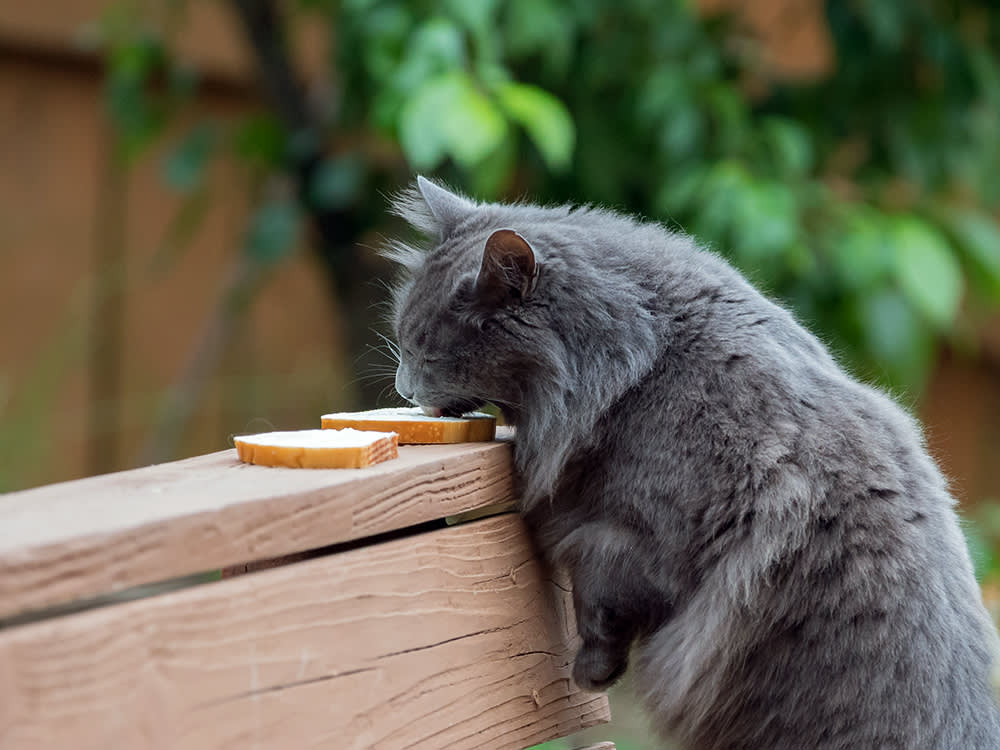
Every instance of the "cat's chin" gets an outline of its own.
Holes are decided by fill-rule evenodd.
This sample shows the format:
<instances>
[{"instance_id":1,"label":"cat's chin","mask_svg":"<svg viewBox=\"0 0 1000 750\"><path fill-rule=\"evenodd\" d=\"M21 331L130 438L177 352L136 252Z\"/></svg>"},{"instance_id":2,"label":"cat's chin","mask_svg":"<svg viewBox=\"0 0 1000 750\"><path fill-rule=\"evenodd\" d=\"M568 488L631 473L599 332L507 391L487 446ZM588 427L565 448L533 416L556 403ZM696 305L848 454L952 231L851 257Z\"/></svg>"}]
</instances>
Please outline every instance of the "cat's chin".
<instances>
[{"instance_id":1,"label":"cat's chin","mask_svg":"<svg viewBox=\"0 0 1000 750\"><path fill-rule=\"evenodd\" d=\"M420 404L421 410L427 415L433 417L460 417L464 414L475 411L483 406L483 402L464 399L460 399L434 406Z\"/></svg>"}]
</instances>

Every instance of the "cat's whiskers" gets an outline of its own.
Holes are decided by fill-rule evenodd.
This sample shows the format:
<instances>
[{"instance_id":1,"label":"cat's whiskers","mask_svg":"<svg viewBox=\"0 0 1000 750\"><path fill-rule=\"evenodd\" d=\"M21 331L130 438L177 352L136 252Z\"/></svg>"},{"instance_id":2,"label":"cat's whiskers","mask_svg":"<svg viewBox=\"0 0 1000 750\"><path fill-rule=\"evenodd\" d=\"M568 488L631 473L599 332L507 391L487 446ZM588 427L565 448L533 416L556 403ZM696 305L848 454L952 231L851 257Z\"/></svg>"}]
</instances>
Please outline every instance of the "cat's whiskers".
<instances>
[{"instance_id":1,"label":"cat's whiskers","mask_svg":"<svg viewBox=\"0 0 1000 750\"><path fill-rule=\"evenodd\" d=\"M394 371L380 371L376 372L368 372L358 376L351 381L352 384L360 382L366 383L393 378L394 376Z\"/></svg>"},{"instance_id":2,"label":"cat's whiskers","mask_svg":"<svg viewBox=\"0 0 1000 750\"><path fill-rule=\"evenodd\" d=\"M375 353L389 362L377 362L368 367L390 367L394 370L400 364L400 358L398 350L385 344L380 345L370 344L366 344L364 349L358 356L354 358L354 365L357 366L361 359Z\"/></svg>"},{"instance_id":3,"label":"cat's whiskers","mask_svg":"<svg viewBox=\"0 0 1000 750\"><path fill-rule=\"evenodd\" d=\"M379 356L381 360L366 365L365 370L346 384L348 387L361 383L367 384L388 381L376 397L377 402L382 400L388 392L394 389L396 371L400 361L399 347L390 339L378 331L372 329L373 333L381 339L381 344L367 344L363 352L353 361L356 366L362 358L373 353Z\"/></svg>"},{"instance_id":4,"label":"cat's whiskers","mask_svg":"<svg viewBox=\"0 0 1000 750\"><path fill-rule=\"evenodd\" d=\"M373 331L385 344L397 364L401 361L401 352L399 346L388 337L378 331Z\"/></svg>"},{"instance_id":5,"label":"cat's whiskers","mask_svg":"<svg viewBox=\"0 0 1000 750\"><path fill-rule=\"evenodd\" d=\"M365 369L367 370L351 380L347 385L354 385L358 383L368 383L377 382L383 380L389 380L390 384L394 384L395 379L396 367L395 363L391 364L385 363L376 363ZM386 352L379 350L383 355Z\"/></svg>"},{"instance_id":6,"label":"cat's whiskers","mask_svg":"<svg viewBox=\"0 0 1000 750\"><path fill-rule=\"evenodd\" d=\"M394 393L399 394L395 391L394 382L388 385L381 390L376 398L376 402L377 404L385 398L387 394L390 395ZM396 405L401 406L410 404L403 399L403 403L398 403L398 399Z\"/></svg>"}]
</instances>

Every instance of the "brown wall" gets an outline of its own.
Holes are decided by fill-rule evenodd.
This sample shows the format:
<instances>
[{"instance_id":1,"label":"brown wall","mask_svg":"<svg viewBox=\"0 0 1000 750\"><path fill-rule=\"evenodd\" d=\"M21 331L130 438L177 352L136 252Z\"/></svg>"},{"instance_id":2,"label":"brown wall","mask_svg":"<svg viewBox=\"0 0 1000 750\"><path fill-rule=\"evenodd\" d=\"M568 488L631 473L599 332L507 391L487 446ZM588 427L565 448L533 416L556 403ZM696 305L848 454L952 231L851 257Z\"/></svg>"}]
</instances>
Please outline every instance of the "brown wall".
<instances>
[{"instance_id":1,"label":"brown wall","mask_svg":"<svg viewBox=\"0 0 1000 750\"><path fill-rule=\"evenodd\" d=\"M984 500L1000 501L1000 365L1000 359L987 341L978 357L974 358L947 353L942 357L921 410L931 451L945 469L957 497L968 507ZM1000 332L1000 320L992 330Z\"/></svg>"},{"instance_id":2,"label":"brown wall","mask_svg":"<svg viewBox=\"0 0 1000 750\"><path fill-rule=\"evenodd\" d=\"M164 144L127 173L121 196L108 195L108 133L101 109L101 78L96 61L72 54L72 27L97 12L98 3L49 2L42 4L7 4L0 13L0 360L0 488L48 482L90 474L99 443L120 442L110 466L125 467L137 461L166 388L179 376L203 330L238 251L248 200L231 164L221 163L210 173L216 198L196 236L178 259L161 269L152 262L180 200L163 187L159 174ZM322 410L349 405L330 306L307 254L302 252L268 281L204 392L193 427L185 436L181 452L189 454L227 447L229 434L269 426L314 426ZM109 277L97 260L99 245L108 241L119 221L124 232L125 271L120 290L123 320L119 427L101 418L116 411L91 401L91 350L103 333L93 328L100 279ZM203 39L195 48L206 52L205 67L222 82L246 76L239 47L226 37L226 25L207 23L218 42ZM190 116L230 117L255 105L245 87L220 85L200 99Z\"/></svg>"},{"instance_id":3,"label":"brown wall","mask_svg":"<svg viewBox=\"0 0 1000 750\"><path fill-rule=\"evenodd\" d=\"M812 78L824 74L834 62L833 44L827 29L825 14L825 0L755 0L751 3L744 0L696 0L697 7L705 14L729 13L737 16L750 36L758 42L755 52L761 56L760 62L769 77L787 80Z\"/></svg>"}]
</instances>

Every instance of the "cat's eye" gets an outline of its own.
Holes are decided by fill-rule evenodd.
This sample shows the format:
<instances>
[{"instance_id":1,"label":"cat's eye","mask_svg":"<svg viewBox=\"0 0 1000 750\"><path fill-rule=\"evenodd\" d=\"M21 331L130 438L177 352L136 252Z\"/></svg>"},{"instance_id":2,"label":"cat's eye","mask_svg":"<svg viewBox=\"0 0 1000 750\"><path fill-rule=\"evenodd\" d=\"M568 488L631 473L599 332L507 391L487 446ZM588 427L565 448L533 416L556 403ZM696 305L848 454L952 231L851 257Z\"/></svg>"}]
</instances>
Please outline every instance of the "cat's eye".
<instances>
[{"instance_id":1,"label":"cat's eye","mask_svg":"<svg viewBox=\"0 0 1000 750\"><path fill-rule=\"evenodd\" d=\"M428 336L424 332L420 332L413 336L404 336L401 332L398 338L398 344L401 352L407 359L413 359L417 357L417 353L424 348Z\"/></svg>"}]
</instances>

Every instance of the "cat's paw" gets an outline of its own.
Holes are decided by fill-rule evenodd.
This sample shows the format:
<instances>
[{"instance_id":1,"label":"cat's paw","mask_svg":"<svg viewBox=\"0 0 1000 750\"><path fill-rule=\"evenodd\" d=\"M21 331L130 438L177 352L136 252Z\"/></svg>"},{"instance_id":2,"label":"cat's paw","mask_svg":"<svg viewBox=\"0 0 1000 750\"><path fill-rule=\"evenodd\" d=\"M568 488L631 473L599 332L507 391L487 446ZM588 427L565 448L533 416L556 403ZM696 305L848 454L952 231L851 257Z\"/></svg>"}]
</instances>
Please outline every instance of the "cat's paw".
<instances>
[{"instance_id":1,"label":"cat's paw","mask_svg":"<svg viewBox=\"0 0 1000 750\"><path fill-rule=\"evenodd\" d=\"M573 680L582 689L588 691L602 691L609 687L623 675L627 667L627 656L609 650L594 646L582 646L578 652L574 661L573 670Z\"/></svg>"}]
</instances>

